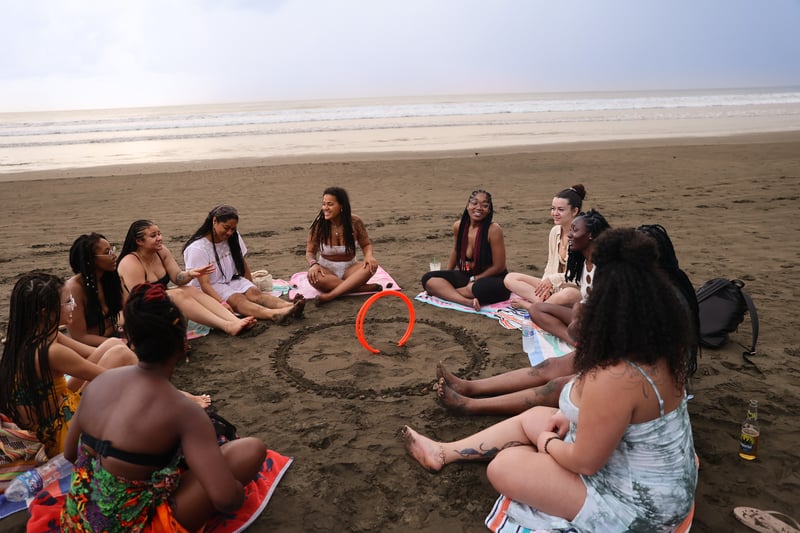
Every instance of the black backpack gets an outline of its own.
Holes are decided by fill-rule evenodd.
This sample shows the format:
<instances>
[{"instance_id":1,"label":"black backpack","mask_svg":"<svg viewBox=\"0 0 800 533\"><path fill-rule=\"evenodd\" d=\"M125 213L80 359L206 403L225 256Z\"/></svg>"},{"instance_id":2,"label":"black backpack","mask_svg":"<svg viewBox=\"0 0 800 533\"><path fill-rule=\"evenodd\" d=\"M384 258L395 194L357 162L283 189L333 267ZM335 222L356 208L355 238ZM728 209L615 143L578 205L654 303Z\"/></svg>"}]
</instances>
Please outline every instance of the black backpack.
<instances>
[{"instance_id":1,"label":"black backpack","mask_svg":"<svg viewBox=\"0 0 800 533\"><path fill-rule=\"evenodd\" d=\"M699 309L700 331L700 341L703 346L714 348L719 348L728 342L728 334L736 330L744 319L746 313L749 312L752 326L752 343L744 355L754 355L758 336L758 318L756 309L750 296L742 290L744 282L738 279L732 280L718 278L707 281L696 292Z\"/></svg>"}]
</instances>

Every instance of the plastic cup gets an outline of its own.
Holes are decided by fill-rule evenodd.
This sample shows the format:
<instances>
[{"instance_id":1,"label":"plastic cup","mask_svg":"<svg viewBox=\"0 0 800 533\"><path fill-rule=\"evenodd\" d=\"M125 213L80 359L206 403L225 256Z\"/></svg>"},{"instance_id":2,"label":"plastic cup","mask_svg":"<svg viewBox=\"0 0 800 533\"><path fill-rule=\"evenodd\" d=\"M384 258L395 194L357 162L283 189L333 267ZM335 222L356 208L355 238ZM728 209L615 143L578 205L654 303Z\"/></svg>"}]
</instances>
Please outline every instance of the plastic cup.
<instances>
[{"instance_id":1,"label":"plastic cup","mask_svg":"<svg viewBox=\"0 0 800 533\"><path fill-rule=\"evenodd\" d=\"M438 262L430 262L429 265L429 271L436 271L440 270L441 266L440 262L436 261Z\"/></svg>"}]
</instances>

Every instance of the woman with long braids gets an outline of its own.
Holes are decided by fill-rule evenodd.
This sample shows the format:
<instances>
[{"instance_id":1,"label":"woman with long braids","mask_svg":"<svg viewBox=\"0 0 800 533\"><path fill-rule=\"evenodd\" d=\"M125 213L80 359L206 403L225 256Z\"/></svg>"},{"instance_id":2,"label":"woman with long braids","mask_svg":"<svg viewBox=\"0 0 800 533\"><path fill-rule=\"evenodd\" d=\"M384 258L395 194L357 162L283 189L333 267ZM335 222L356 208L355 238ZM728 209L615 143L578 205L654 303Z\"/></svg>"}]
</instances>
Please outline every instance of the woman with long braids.
<instances>
[{"instance_id":1,"label":"woman with long braids","mask_svg":"<svg viewBox=\"0 0 800 533\"><path fill-rule=\"evenodd\" d=\"M111 337L119 337L121 333L119 321L122 308L122 290L121 283L117 270L117 257L116 250L102 234L93 232L78 237L72 244L69 254L69 261L74 275L66 281L66 287L75 300L75 308L72 321L67 327L70 337L89 346L98 346Z\"/></svg>"},{"instance_id":2,"label":"woman with long braids","mask_svg":"<svg viewBox=\"0 0 800 533\"><path fill-rule=\"evenodd\" d=\"M0 365L0 411L12 418L19 427L33 431L44 445L48 456L52 457L62 451L68 427L80 399L78 392L85 383L95 378L108 368L136 364L137 358L121 339L108 339L95 348L85 345L59 332L59 325L69 325L76 303L60 277L44 273L30 273L20 277L12 290L7 336Z\"/></svg>"},{"instance_id":3,"label":"woman with long braids","mask_svg":"<svg viewBox=\"0 0 800 533\"><path fill-rule=\"evenodd\" d=\"M118 269L126 297L132 288L143 283L159 283L166 288L171 281L177 288L168 289L170 296L187 318L195 322L235 335L253 326L256 320L251 313L241 313L246 316L240 319L231 310L195 287L187 286L191 281L215 271L215 265L209 261L181 270L169 249L164 246L161 231L155 223L149 220L137 220L130 225L118 261Z\"/></svg>"},{"instance_id":4,"label":"woman with long braids","mask_svg":"<svg viewBox=\"0 0 800 533\"><path fill-rule=\"evenodd\" d=\"M311 225L307 239L305 259L308 265L308 282L321 293L317 299L317 303L324 303L350 292L375 292L383 289L379 284L366 284L380 266L372 254L372 245L362 219L352 213L349 197L346 191L339 187L328 187L323 193L321 209ZM356 260L356 243L363 251L363 261Z\"/></svg>"},{"instance_id":5,"label":"woman with long braids","mask_svg":"<svg viewBox=\"0 0 800 533\"><path fill-rule=\"evenodd\" d=\"M445 270L427 272L422 278L422 285L428 294L463 305L472 307L477 311L483 306L502 301L508 298L510 293L503 282L506 273L506 254L502 228L493 220L493 206L491 193L483 190L476 190L471 193L460 220L453 224L454 244Z\"/></svg>"},{"instance_id":6,"label":"woman with long braids","mask_svg":"<svg viewBox=\"0 0 800 533\"><path fill-rule=\"evenodd\" d=\"M243 485L255 478L265 458L266 447L260 439L251 437L234 440L220 446L210 419L197 405L187 399L169 382L177 365L185 356L186 320L161 284L143 284L132 289L124 309L125 325L129 340L139 359L138 364L106 372L88 385L68 433L64 456L76 465L61 517L61 531L199 531L215 512L232 512L241 506L245 497Z\"/></svg>"},{"instance_id":7,"label":"woman with long braids","mask_svg":"<svg viewBox=\"0 0 800 533\"><path fill-rule=\"evenodd\" d=\"M592 290L596 269L592 262L595 240L599 235L610 227L604 217L594 209L580 215L574 219L569 232L570 250L568 255L565 276L566 280L576 282L580 290L581 300L573 305L560 305L547 302L523 305L529 309L532 320L544 330L571 344L575 342L568 330L568 326L572 321L575 313L579 312L582 302L586 301Z\"/></svg>"},{"instance_id":8,"label":"woman with long braids","mask_svg":"<svg viewBox=\"0 0 800 533\"><path fill-rule=\"evenodd\" d=\"M559 408L535 407L463 439L449 442L435 442L406 426L403 430L407 451L423 467L435 473L451 462L470 460L490 461L486 477L501 495L485 522L489 529L498 533L525 530L632 531L670 531L686 519L692 506L698 476L685 385L685 353L690 344L688 317L671 283L657 265L656 242L632 228L605 231L597 240L593 263L602 275L594 282L591 296L584 305L577 324L578 343L574 361L576 376L560 391Z\"/></svg>"},{"instance_id":9,"label":"woman with long braids","mask_svg":"<svg viewBox=\"0 0 800 533\"><path fill-rule=\"evenodd\" d=\"M205 271L190 282L192 285L199 288L209 301L215 302L217 306L230 308L234 312L283 324L289 317L300 317L303 311L304 300L297 300L292 303L267 293L261 292L252 281L251 272L246 260L247 248L237 230L239 219L238 211L230 205L219 205L211 210L201 225L188 240L183 248L184 262L188 270L197 269Z\"/></svg>"}]
</instances>

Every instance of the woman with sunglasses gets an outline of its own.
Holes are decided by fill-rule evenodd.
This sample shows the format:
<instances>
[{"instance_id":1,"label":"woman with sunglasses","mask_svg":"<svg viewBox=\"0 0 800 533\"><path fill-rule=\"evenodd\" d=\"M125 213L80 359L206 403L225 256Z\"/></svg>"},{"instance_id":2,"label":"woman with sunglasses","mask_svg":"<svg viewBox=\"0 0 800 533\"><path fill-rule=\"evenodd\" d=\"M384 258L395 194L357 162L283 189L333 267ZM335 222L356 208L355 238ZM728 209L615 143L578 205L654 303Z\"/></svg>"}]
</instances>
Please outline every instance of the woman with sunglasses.
<instances>
[{"instance_id":1,"label":"woman with sunglasses","mask_svg":"<svg viewBox=\"0 0 800 533\"><path fill-rule=\"evenodd\" d=\"M74 275L66 281L66 288L73 295L76 305L71 323L67 327L70 337L89 346L98 346L111 337L119 337L121 333L120 315L122 308L122 291L120 279L116 269L117 265L116 250L102 234L93 232L78 237L72 244L69 254L69 261Z\"/></svg>"}]
</instances>

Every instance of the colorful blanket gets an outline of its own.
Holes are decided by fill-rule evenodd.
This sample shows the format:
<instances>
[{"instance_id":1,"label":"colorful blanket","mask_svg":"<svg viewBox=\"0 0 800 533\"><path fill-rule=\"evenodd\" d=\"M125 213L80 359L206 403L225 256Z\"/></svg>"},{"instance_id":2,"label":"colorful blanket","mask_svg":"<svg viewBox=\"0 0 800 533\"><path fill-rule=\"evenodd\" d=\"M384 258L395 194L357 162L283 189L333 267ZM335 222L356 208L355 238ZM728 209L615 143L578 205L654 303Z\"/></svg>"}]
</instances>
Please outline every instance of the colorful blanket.
<instances>
[{"instance_id":1,"label":"colorful blanket","mask_svg":"<svg viewBox=\"0 0 800 533\"><path fill-rule=\"evenodd\" d=\"M523 321L524 310L512 307L509 300L482 307L478 312L471 307L462 305L429 295L424 291L415 296L415 300L438 307L468 313L478 314L498 320L501 326L507 329L521 330ZM535 332L534 339L535 348L528 355L531 366L535 366L547 358L563 356L574 350L574 347L555 336L543 330L534 323Z\"/></svg>"},{"instance_id":2,"label":"colorful blanket","mask_svg":"<svg viewBox=\"0 0 800 533\"><path fill-rule=\"evenodd\" d=\"M266 459L255 480L245 486L245 503L234 513L219 513L206 526L204 533L237 533L243 531L263 512L275 489L294 459L268 449ZM60 532L60 514L70 485L70 475L60 480L51 484L31 501L29 507L31 517L27 525L27 532L48 533ZM20 510L25 508L25 502L19 502L21 506ZM0 496L0 500L4 500L4 496Z\"/></svg>"},{"instance_id":3,"label":"colorful blanket","mask_svg":"<svg viewBox=\"0 0 800 533\"><path fill-rule=\"evenodd\" d=\"M306 271L301 271L292 275L290 280L291 288L289 292L289 297L293 299L297 293L301 294L307 299L312 299L317 297L320 293L312 286L308 280ZM388 289L400 291L401 289L397 283L382 267L378 267L377 272L366 282L370 284L376 283L381 285L384 289ZM352 295L367 294L371 293L350 293L348 296Z\"/></svg>"}]
</instances>

